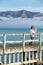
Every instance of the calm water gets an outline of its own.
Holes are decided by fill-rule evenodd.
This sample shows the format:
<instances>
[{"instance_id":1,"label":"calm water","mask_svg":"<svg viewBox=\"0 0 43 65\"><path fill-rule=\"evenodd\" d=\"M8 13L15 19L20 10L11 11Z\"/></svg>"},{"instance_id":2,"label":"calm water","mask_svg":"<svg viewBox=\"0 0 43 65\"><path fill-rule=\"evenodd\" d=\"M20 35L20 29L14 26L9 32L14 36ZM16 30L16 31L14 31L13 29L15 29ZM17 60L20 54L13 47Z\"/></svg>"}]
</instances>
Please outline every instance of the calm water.
<instances>
[{"instance_id":1,"label":"calm water","mask_svg":"<svg viewBox=\"0 0 43 65\"><path fill-rule=\"evenodd\" d=\"M0 29L0 33L25 33L29 32L29 29L11 29L5 28L7 29Z\"/></svg>"},{"instance_id":2,"label":"calm water","mask_svg":"<svg viewBox=\"0 0 43 65\"><path fill-rule=\"evenodd\" d=\"M31 30L28 28L27 30L26 28L22 29L16 28L17 29L11 28L13 29L9 28L10 29L6 28L0 28L0 33L27 33ZM38 32L43 32L43 28L41 29L37 29Z\"/></svg>"}]
</instances>

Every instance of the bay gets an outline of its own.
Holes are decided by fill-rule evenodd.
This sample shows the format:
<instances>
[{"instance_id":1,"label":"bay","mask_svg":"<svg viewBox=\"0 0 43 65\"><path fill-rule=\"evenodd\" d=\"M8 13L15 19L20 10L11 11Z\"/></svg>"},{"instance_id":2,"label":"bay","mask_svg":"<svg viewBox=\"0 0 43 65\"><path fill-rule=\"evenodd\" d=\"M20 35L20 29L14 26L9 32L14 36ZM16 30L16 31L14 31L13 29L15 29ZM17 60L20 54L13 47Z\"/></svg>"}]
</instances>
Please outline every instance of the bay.
<instances>
[{"instance_id":1,"label":"bay","mask_svg":"<svg viewBox=\"0 0 43 65\"><path fill-rule=\"evenodd\" d=\"M10 33L29 33L30 29L31 28L0 28L0 32L1 34ZM37 32L43 32L43 28L37 28Z\"/></svg>"}]
</instances>

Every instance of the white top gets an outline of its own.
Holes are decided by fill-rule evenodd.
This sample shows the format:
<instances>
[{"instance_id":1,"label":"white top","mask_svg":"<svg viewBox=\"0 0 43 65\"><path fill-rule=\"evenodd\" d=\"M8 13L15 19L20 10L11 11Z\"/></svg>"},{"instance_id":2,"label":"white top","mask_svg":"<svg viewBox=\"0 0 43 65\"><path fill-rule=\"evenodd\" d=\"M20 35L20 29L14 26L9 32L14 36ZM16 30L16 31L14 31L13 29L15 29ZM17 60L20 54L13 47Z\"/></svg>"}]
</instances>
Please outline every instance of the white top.
<instances>
[{"instance_id":1,"label":"white top","mask_svg":"<svg viewBox=\"0 0 43 65\"><path fill-rule=\"evenodd\" d=\"M33 38L35 36L35 32L32 28L30 31L30 34Z\"/></svg>"}]
</instances>

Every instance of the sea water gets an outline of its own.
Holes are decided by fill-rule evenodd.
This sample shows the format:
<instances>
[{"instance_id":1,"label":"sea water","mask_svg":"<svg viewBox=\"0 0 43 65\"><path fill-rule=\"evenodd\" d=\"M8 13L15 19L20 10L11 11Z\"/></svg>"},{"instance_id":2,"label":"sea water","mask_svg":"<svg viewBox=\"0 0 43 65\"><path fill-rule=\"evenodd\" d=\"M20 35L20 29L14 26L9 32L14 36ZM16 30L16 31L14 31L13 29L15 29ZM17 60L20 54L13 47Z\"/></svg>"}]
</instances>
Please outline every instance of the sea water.
<instances>
[{"instance_id":1,"label":"sea water","mask_svg":"<svg viewBox=\"0 0 43 65\"><path fill-rule=\"evenodd\" d=\"M29 29L24 28L26 29L19 29L21 28L17 29L19 28L14 29L16 28L10 29L12 28L8 29L10 28L0 28L0 34L11 33L11 34L16 33L29 33L30 29L28 28ZM2 59L1 60L3 64L4 62L4 55L1 55ZM37 32L43 32L43 29L37 29ZM7 53L6 58L7 56L6 63L8 63L8 54ZM16 58L15 62L17 62L17 54L16 56L15 54ZM11 55L11 63L12 61L12 53ZM39 57L39 52L38 54L38 59ZM3 39L1 38L0 38L1 41ZM12 39L12 38L11 37L11 39ZM13 37L13 39L14 39L14 38ZM9 40L10 40L10 39L9 38ZM21 54L20 55L21 57Z\"/></svg>"},{"instance_id":2,"label":"sea water","mask_svg":"<svg viewBox=\"0 0 43 65\"><path fill-rule=\"evenodd\" d=\"M0 33L29 33L30 29L31 28L0 28ZM37 32L43 32L43 28L37 28Z\"/></svg>"},{"instance_id":3,"label":"sea water","mask_svg":"<svg viewBox=\"0 0 43 65\"><path fill-rule=\"evenodd\" d=\"M0 28L0 34L7 34L8 32L8 34L21 33L29 33L30 32L30 28ZM7 38L5 39L10 40L23 40L23 36L7 36ZM43 32L43 29L38 29L37 27L37 32ZM30 39L30 36L26 36L25 39ZM35 36L35 39L38 39L39 37L40 36ZM3 40L2 36L1 38L0 36L0 40Z\"/></svg>"}]
</instances>

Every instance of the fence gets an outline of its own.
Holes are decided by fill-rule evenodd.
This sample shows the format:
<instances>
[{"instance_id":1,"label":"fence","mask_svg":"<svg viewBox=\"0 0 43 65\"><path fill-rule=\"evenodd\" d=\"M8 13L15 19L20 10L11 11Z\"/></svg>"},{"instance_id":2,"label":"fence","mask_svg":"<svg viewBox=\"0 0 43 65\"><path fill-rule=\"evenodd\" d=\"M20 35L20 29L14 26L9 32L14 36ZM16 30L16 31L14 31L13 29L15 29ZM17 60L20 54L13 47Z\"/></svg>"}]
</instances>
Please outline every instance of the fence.
<instances>
[{"instance_id":1,"label":"fence","mask_svg":"<svg viewBox=\"0 0 43 65\"><path fill-rule=\"evenodd\" d=\"M0 34L0 37L3 37L3 40L0 41L0 44L1 46L0 46L0 63L4 64L4 65L9 65L9 64L12 65L13 64L13 65L25 65L25 64L29 64L30 65L32 64L34 65L36 63L38 64L38 63L41 63L42 64L43 63L43 45L42 42L43 42L43 38L42 37L43 37L43 33L37 33L35 34L36 37L37 35L40 37L38 39L30 40L30 39L26 39L26 36L30 36L30 34L29 33L19 33L19 34L17 33L16 34L14 33L14 34ZM14 39L13 40L7 40L7 37L9 37L9 36L12 37L13 36L15 37L15 36L22 36L22 39L19 40L14 40ZM33 44L33 46L29 46L29 42L31 41L36 44ZM40 57L38 61L38 52L39 52L39 57ZM22 44L17 44L17 43L22 43ZM20 38L18 37L18 38ZM40 43L38 44L38 43ZM9 43L9 44L8 44ZM12 43L12 44L11 44ZM14 44L13 43L14 43ZM15 44L16 43L16 44ZM28 44L27 44L28 43ZM1 44L2 44L2 45ZM3 63L2 62L3 62Z\"/></svg>"}]
</instances>

